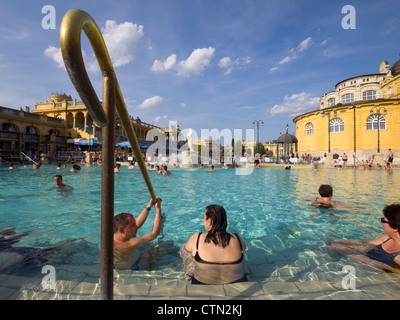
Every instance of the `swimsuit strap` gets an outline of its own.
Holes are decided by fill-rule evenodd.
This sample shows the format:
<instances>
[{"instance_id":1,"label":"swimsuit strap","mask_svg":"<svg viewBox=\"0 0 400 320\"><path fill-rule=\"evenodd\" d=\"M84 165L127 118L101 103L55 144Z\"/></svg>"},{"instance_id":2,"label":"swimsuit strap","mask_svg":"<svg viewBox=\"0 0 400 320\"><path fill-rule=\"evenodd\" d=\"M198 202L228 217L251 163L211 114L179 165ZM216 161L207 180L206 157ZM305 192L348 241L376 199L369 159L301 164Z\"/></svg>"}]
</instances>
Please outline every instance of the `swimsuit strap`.
<instances>
[{"instance_id":1,"label":"swimsuit strap","mask_svg":"<svg viewBox=\"0 0 400 320\"><path fill-rule=\"evenodd\" d=\"M200 236L201 236L202 232L199 232L199 233L196 245L196 254L198 252L198 248Z\"/></svg>"},{"instance_id":2,"label":"swimsuit strap","mask_svg":"<svg viewBox=\"0 0 400 320\"><path fill-rule=\"evenodd\" d=\"M381 249L385 251L386 252L383 248L382 249L383 244L384 244L390 240L393 240L390 236L387 240L377 246L381 247ZM389 253L387 253L395 256L398 255L400 252L399 250L398 252Z\"/></svg>"},{"instance_id":3,"label":"swimsuit strap","mask_svg":"<svg viewBox=\"0 0 400 320\"><path fill-rule=\"evenodd\" d=\"M233 233L236 237L238 240L242 254L243 254L243 249L242 244L237 233Z\"/></svg>"}]
</instances>

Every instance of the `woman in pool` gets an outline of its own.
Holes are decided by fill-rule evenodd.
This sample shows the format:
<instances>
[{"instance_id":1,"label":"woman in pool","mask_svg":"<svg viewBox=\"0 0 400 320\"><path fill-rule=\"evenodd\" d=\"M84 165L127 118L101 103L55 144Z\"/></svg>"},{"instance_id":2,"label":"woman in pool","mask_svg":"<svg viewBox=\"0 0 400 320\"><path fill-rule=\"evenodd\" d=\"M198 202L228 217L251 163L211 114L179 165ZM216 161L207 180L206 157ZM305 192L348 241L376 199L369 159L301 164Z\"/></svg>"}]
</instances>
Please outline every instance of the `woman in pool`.
<instances>
[{"instance_id":1,"label":"woman in pool","mask_svg":"<svg viewBox=\"0 0 400 320\"><path fill-rule=\"evenodd\" d=\"M383 216L381 220L385 234L379 238L366 242L354 240L331 240L326 243L330 248L333 248L350 253L350 256L367 263L372 266L388 271L395 272L399 272L400 264L400 203L396 203L386 206L383 210ZM360 255L361 252L364 255Z\"/></svg>"},{"instance_id":2,"label":"woman in pool","mask_svg":"<svg viewBox=\"0 0 400 320\"><path fill-rule=\"evenodd\" d=\"M236 233L230 234L226 232L227 224L227 219L225 210L222 206L216 205L211 205L206 208L203 222L207 233L197 232L191 237L181 250L181 255L184 260L191 260L194 267L192 272L186 272L191 278L193 284L224 284L248 281L245 274L244 257L244 251L246 247L240 236Z\"/></svg>"}]
</instances>

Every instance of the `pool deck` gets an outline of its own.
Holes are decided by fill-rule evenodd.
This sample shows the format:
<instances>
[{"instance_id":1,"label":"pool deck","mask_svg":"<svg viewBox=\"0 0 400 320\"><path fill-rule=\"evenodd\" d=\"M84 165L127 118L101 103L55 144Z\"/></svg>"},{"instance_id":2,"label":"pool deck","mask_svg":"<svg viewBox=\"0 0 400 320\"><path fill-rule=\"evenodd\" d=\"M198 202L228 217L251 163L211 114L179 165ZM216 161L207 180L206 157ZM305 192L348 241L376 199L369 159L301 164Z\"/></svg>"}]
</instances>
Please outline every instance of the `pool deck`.
<instances>
[{"instance_id":1,"label":"pool deck","mask_svg":"<svg viewBox=\"0 0 400 320\"><path fill-rule=\"evenodd\" d=\"M119 277L115 274L113 299L118 300L396 300L400 299L400 275L383 273L355 279L355 289L343 289L341 279L328 281L291 282L250 281L245 283L240 283L225 285L197 285L187 284L182 273L167 273L160 270L151 272L143 272L127 271ZM0 300L101 300L98 270L86 267L69 267L57 271L56 289L43 289L42 280L47 274L31 277L26 277L0 274ZM75 280L60 280L60 278Z\"/></svg>"}]
</instances>

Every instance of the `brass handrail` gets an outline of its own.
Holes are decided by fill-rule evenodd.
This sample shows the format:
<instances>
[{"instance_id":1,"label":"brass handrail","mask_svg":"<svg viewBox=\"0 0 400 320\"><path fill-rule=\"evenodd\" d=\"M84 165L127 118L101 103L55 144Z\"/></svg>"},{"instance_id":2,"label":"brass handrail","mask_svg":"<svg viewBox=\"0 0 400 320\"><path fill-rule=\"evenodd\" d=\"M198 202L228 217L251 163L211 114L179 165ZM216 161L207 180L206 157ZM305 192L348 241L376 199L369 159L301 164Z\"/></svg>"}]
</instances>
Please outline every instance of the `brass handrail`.
<instances>
[{"instance_id":1,"label":"brass handrail","mask_svg":"<svg viewBox=\"0 0 400 320\"><path fill-rule=\"evenodd\" d=\"M104 40L96 23L91 16L82 10L76 9L71 9L64 17L62 21L60 34L62 54L67 71L77 91L88 110L96 126L103 127L108 124L108 120L105 114L100 102L87 74L82 55L80 38L81 34L81 30L84 30L90 42L102 72L103 77L115 77L115 73ZM116 81L116 108L124 130L127 136L152 199L156 202L156 198L144 160L141 154L139 144L135 133L117 80Z\"/></svg>"},{"instance_id":2,"label":"brass handrail","mask_svg":"<svg viewBox=\"0 0 400 320\"><path fill-rule=\"evenodd\" d=\"M113 298L113 227L114 205L114 160L115 138L115 110L117 110L120 119L136 158L143 177L151 197L155 203L156 198L144 160L141 154L139 144L129 117L119 85L102 35L94 19L86 12L78 9L74 9L67 12L62 20L60 34L62 56L68 73L77 91L88 110L96 126L101 127L103 139L101 220L101 270L100 274L101 288L101 297L108 300ZM103 107L101 104L87 74L82 55L81 42L81 33L83 29L88 38L100 67L103 79Z\"/></svg>"}]
</instances>

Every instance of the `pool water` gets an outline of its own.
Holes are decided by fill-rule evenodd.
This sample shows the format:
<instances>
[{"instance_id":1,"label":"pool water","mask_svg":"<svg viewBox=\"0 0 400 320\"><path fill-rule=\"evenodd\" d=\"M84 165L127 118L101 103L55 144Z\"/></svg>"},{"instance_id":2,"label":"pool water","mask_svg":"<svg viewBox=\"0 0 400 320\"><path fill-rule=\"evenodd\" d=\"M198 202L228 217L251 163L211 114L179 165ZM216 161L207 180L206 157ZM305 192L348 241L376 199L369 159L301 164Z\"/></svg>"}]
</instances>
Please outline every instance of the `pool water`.
<instances>
[{"instance_id":1,"label":"pool water","mask_svg":"<svg viewBox=\"0 0 400 320\"><path fill-rule=\"evenodd\" d=\"M342 277L342 266L350 263L343 257L332 257L323 243L329 239L352 239L369 240L380 236L383 232L380 220L384 206L397 201L400 187L400 171L371 170L371 171L319 169L315 172L307 168L287 170L280 168L255 169L250 175L236 175L234 170L217 169L215 173L204 169L172 169L170 176L161 176L150 170L150 175L156 195L163 199L162 208L166 215L161 242L173 243L173 250L150 266L151 270L183 271L182 261L178 253L179 247L198 231L204 231L203 220L205 207L210 204L219 204L225 207L228 217L228 232L238 232L247 244L246 263L250 280L279 281L311 281ZM45 248L61 245L54 253L41 256L22 267L7 272L18 274L29 274L37 265L51 264L56 267L64 264L73 265L100 265L101 166L84 164L79 172L69 174L68 169L56 170L56 165L46 165L37 170L27 167L19 167L15 170L10 170L6 167L0 167L0 227L15 226L17 232L32 231L13 246L17 248ZM120 173L115 175L115 214L128 211L136 217L147 204L150 198L139 169L130 170L124 165ZM333 199L351 205L333 209L316 208L304 199L318 196L319 184L331 184L334 190ZM54 184L54 174L63 174L63 182L74 187L72 191L49 190ZM138 237L151 231L154 215L153 209L146 223L138 232ZM369 275L378 271L357 265L357 276Z\"/></svg>"}]
</instances>

